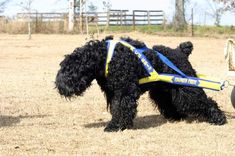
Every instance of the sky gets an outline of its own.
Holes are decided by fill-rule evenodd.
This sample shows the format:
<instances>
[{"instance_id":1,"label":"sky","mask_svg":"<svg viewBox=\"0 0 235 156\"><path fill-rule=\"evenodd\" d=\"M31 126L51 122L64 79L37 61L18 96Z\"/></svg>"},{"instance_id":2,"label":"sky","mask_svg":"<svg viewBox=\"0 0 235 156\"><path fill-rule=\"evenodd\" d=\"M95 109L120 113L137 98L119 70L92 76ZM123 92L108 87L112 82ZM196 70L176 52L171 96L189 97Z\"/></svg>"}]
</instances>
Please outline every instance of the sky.
<instances>
[{"instance_id":1,"label":"sky","mask_svg":"<svg viewBox=\"0 0 235 156\"><path fill-rule=\"evenodd\" d=\"M112 9L116 9L131 10L129 11L141 9L142 10L162 10L164 11L168 21L171 21L173 17L174 11L174 6L175 0L109 0L112 5ZM211 8L211 6L217 6L207 2L211 0L190 0L190 3L187 4L186 11L186 20L190 22L191 16L191 8L195 9L194 10L194 22L197 24L201 24L212 25L214 24L214 20L211 15L213 12ZM40 12L68 12L68 0L34 0L32 4L32 10ZM11 17L15 15L19 12L24 12L23 8L20 5L21 2L24 2L28 0L12 0L7 6L4 13L3 14ZM226 13L222 16L221 23L223 25L235 25L235 12L233 13ZM102 1L104 0L87 0L89 5L91 2L98 7L97 11L103 11L103 6Z\"/></svg>"}]
</instances>

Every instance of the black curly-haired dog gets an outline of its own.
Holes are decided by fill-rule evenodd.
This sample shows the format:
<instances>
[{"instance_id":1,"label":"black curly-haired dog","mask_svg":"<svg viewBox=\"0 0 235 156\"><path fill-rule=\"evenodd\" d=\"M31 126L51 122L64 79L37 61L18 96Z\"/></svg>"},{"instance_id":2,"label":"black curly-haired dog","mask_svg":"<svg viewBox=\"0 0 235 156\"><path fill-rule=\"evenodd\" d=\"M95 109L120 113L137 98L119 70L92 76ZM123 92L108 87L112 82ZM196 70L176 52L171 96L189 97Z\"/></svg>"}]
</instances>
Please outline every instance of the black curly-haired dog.
<instances>
[{"instance_id":1,"label":"black curly-haired dog","mask_svg":"<svg viewBox=\"0 0 235 156\"><path fill-rule=\"evenodd\" d=\"M166 118L172 120L179 120L191 116L203 118L210 123L217 125L221 125L227 122L224 114L218 107L216 102L210 98L208 98L203 89L199 88L190 87L170 84L158 81L139 85L139 79L148 76L139 58L127 47L119 43L115 46L115 53L110 62L107 77L105 75L105 66L107 54L107 40L113 37L106 37L106 39L100 41L96 40L89 41L83 46L76 49L70 54L65 56L65 58L60 64L61 67L57 74L55 83L59 93L67 98L73 97L74 95L79 96L90 86L92 81L96 79L101 89L105 93L108 106L111 112L112 118L111 120L105 129L105 131L117 131L133 127L133 119L135 118L137 111L137 101L144 92L149 91L150 97L157 106L161 114ZM180 69L187 75L196 77L196 72L192 67L188 59L188 57L193 50L193 46L191 42L183 42L175 50L164 46L154 46L153 49L158 51L167 57ZM148 49L143 53L151 63L155 70L160 73L176 74L175 71L170 68L162 62L153 50ZM139 41L128 38L121 38L136 48L141 48L145 46L145 44Z\"/></svg>"}]
</instances>

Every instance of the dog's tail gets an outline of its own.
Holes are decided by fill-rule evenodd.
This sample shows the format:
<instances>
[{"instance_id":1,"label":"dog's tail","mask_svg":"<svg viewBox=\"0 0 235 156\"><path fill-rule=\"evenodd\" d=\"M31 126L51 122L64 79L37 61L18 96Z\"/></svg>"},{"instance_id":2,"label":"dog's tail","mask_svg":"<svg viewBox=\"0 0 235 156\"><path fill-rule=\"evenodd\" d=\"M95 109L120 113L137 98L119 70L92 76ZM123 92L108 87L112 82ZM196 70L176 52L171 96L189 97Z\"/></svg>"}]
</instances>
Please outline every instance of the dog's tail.
<instances>
[{"instance_id":1,"label":"dog's tail","mask_svg":"<svg viewBox=\"0 0 235 156\"><path fill-rule=\"evenodd\" d=\"M189 41L181 43L178 47L183 53L187 55L187 57L191 54L193 49L193 45L192 42Z\"/></svg>"}]
</instances>

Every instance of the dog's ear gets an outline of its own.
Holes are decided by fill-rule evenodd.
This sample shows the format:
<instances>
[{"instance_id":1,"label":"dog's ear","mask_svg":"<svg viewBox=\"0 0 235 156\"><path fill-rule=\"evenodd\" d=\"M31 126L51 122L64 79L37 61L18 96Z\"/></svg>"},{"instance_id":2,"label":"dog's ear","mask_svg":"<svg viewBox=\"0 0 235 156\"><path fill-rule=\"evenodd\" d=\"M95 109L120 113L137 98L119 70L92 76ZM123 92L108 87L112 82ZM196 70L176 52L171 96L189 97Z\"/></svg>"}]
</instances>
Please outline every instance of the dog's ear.
<instances>
[{"instance_id":1,"label":"dog's ear","mask_svg":"<svg viewBox=\"0 0 235 156\"><path fill-rule=\"evenodd\" d=\"M141 48L146 47L145 43L141 41L132 39L133 38L127 37L121 37L120 39L127 42L136 48Z\"/></svg>"},{"instance_id":2,"label":"dog's ear","mask_svg":"<svg viewBox=\"0 0 235 156\"><path fill-rule=\"evenodd\" d=\"M113 35L108 35L110 36L106 36L104 40L106 41L109 40L113 40L114 36L113 38Z\"/></svg>"},{"instance_id":3,"label":"dog's ear","mask_svg":"<svg viewBox=\"0 0 235 156\"><path fill-rule=\"evenodd\" d=\"M121 37L120 38L120 39L129 43L133 41L133 39L128 36L123 36Z\"/></svg>"},{"instance_id":4,"label":"dog's ear","mask_svg":"<svg viewBox=\"0 0 235 156\"><path fill-rule=\"evenodd\" d=\"M193 47L193 46L192 42L188 41L186 42L181 43L178 47L182 52L188 56L192 53Z\"/></svg>"}]
</instances>

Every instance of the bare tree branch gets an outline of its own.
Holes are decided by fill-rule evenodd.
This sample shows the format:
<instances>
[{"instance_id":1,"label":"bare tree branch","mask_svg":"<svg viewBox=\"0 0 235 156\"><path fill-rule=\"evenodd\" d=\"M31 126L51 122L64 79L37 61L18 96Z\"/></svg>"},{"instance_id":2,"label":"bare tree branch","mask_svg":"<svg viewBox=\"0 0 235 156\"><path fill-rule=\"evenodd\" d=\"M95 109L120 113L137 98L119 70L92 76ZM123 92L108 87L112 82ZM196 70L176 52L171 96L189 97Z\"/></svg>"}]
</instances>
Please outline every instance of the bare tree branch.
<instances>
[{"instance_id":1,"label":"bare tree branch","mask_svg":"<svg viewBox=\"0 0 235 156\"><path fill-rule=\"evenodd\" d=\"M224 12L225 11L235 11L235 0L212 0L217 3L222 3L223 5Z\"/></svg>"},{"instance_id":2,"label":"bare tree branch","mask_svg":"<svg viewBox=\"0 0 235 156\"><path fill-rule=\"evenodd\" d=\"M6 4L10 2L10 0L0 0L0 13L4 12L4 11Z\"/></svg>"},{"instance_id":3,"label":"bare tree branch","mask_svg":"<svg viewBox=\"0 0 235 156\"><path fill-rule=\"evenodd\" d=\"M229 11L235 11L235 0L207 0L207 2L211 10L211 12L208 12L210 16L212 16L215 20L215 25L218 26L220 25L221 18L223 13Z\"/></svg>"},{"instance_id":4,"label":"bare tree branch","mask_svg":"<svg viewBox=\"0 0 235 156\"><path fill-rule=\"evenodd\" d=\"M30 41L31 37L31 33L32 35L31 30L32 30L31 25L31 13L32 9L31 6L34 0L25 0L22 2L21 0L20 4L18 4L20 7L26 11L27 11L28 21L28 38Z\"/></svg>"}]
</instances>

